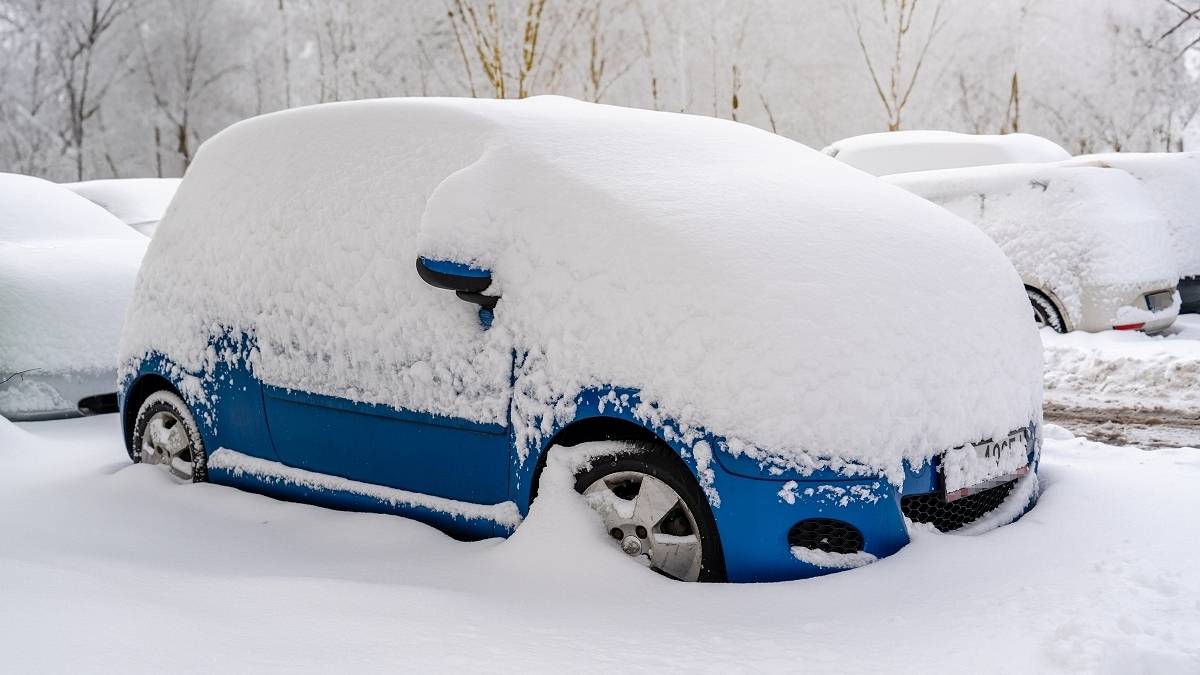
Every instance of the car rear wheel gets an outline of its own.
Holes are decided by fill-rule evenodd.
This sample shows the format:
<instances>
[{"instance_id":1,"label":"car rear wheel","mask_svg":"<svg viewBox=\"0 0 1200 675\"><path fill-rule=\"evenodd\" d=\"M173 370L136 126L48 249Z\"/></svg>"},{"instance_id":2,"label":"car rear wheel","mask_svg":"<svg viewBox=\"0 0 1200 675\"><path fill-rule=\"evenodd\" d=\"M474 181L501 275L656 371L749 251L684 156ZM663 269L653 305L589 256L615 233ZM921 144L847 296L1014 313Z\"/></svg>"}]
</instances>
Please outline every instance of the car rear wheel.
<instances>
[{"instance_id":1,"label":"car rear wheel","mask_svg":"<svg viewBox=\"0 0 1200 675\"><path fill-rule=\"evenodd\" d=\"M677 459L654 447L628 455L621 454L595 459L589 468L576 475L576 488L601 518L607 531L623 552L661 574L681 581L724 581L724 567L716 526L703 494L690 474L686 474Z\"/></svg>"},{"instance_id":2,"label":"car rear wheel","mask_svg":"<svg viewBox=\"0 0 1200 675\"><path fill-rule=\"evenodd\" d=\"M1050 327L1056 332L1061 333L1067 332L1065 322L1056 306L1045 295L1031 288L1027 288L1027 294L1033 309L1035 322L1039 328Z\"/></svg>"},{"instance_id":3,"label":"car rear wheel","mask_svg":"<svg viewBox=\"0 0 1200 675\"><path fill-rule=\"evenodd\" d=\"M159 391L152 394L145 400L140 408L135 422L131 447L131 456L135 462L156 466L180 482L204 482L207 478L205 451L193 417L184 401L174 393L167 391Z\"/></svg>"}]
</instances>

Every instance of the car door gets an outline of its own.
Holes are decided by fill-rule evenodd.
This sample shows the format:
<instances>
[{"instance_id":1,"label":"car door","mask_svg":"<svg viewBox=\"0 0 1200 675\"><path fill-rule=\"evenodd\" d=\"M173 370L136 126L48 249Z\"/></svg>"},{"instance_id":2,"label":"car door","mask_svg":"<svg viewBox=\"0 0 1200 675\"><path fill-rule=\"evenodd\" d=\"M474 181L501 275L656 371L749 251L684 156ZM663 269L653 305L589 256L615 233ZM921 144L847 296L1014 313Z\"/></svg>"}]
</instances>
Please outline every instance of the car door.
<instances>
[{"instance_id":1,"label":"car door","mask_svg":"<svg viewBox=\"0 0 1200 675\"><path fill-rule=\"evenodd\" d=\"M511 383L512 351L489 343L488 332L469 305L445 293L441 309L455 315L454 322L431 322L442 327L426 344L433 347L420 361L406 363L404 358L371 370L358 382L351 379L352 390L369 394L357 398L269 384L264 385L264 398L271 438L282 462L293 467L377 485L478 504L495 504L508 500L508 471L511 448L507 414ZM325 378L310 372L307 381L335 383L343 387L347 377L330 371ZM430 370L429 363L435 363L439 377L425 378L415 376ZM394 382L379 381L378 372L395 372ZM372 393L376 399L399 399L399 404L370 402ZM474 419L465 414L454 415L455 410L475 411ZM387 349L376 351L386 359ZM319 357L309 363L325 362Z\"/></svg>"}]
</instances>

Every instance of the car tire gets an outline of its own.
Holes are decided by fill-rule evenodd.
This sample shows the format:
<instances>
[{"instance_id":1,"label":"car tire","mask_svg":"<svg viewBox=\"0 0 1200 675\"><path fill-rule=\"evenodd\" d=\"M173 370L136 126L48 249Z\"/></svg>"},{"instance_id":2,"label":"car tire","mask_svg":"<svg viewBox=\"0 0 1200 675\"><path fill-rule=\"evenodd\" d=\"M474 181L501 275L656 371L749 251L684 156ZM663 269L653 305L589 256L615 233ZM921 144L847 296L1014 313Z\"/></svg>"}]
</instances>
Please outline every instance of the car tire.
<instances>
[{"instance_id":1,"label":"car tire","mask_svg":"<svg viewBox=\"0 0 1200 675\"><path fill-rule=\"evenodd\" d=\"M1058 333L1067 333L1066 324L1059 310L1050 299L1037 290L1027 288L1027 295L1032 306L1034 314L1034 319L1039 328L1049 327Z\"/></svg>"},{"instance_id":2,"label":"car tire","mask_svg":"<svg viewBox=\"0 0 1200 675\"><path fill-rule=\"evenodd\" d=\"M202 440L194 419L186 403L175 393L163 390L153 393L144 401L139 409L134 426L129 454L135 463L143 463L157 466L179 482L205 482L207 478L207 457Z\"/></svg>"},{"instance_id":3,"label":"car tire","mask_svg":"<svg viewBox=\"0 0 1200 675\"><path fill-rule=\"evenodd\" d=\"M719 536L708 502L695 479L677 457L661 447L631 444L630 452L598 457L576 475L575 488L598 513L619 548L664 576L685 581L719 582L725 580L725 571Z\"/></svg>"}]
</instances>

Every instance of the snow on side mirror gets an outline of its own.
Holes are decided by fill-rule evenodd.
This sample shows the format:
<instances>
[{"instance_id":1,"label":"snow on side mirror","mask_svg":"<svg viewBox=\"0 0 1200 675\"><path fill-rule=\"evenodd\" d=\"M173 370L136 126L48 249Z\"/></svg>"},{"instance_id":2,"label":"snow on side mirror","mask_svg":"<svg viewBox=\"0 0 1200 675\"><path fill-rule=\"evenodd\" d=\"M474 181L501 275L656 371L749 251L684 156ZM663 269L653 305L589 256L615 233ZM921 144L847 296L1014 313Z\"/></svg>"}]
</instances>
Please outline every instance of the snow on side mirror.
<instances>
[{"instance_id":1,"label":"snow on side mirror","mask_svg":"<svg viewBox=\"0 0 1200 675\"><path fill-rule=\"evenodd\" d=\"M416 260L417 271L422 280L433 287L454 291L460 299L480 306L479 314L481 322L486 329L491 326L493 315L493 310L500 298L496 296L485 295L483 292L492 284L491 271L453 261L429 259L419 255Z\"/></svg>"}]
</instances>

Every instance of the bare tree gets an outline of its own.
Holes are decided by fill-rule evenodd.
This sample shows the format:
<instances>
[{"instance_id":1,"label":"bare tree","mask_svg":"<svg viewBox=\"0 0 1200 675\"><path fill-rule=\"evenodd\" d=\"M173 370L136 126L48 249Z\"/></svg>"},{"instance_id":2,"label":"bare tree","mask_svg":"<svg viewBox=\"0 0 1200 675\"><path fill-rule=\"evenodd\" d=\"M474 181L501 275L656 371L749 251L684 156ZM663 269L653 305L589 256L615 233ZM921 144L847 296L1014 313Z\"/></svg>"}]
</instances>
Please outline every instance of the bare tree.
<instances>
[{"instance_id":1,"label":"bare tree","mask_svg":"<svg viewBox=\"0 0 1200 675\"><path fill-rule=\"evenodd\" d=\"M110 66L102 70L96 66L106 45L106 39L118 23L133 7L134 0L81 0L81 6L63 16L57 27L56 51L54 57L66 102L64 127L60 133L64 146L73 159L76 179L81 181L84 176L84 150L89 123L98 113L109 89L124 73L123 65L126 55L120 53L116 58L117 66Z\"/></svg>"},{"instance_id":2,"label":"bare tree","mask_svg":"<svg viewBox=\"0 0 1200 675\"><path fill-rule=\"evenodd\" d=\"M879 99L887 115L888 131L895 131L901 128L904 111L915 88L930 47L945 24L942 18L942 4L937 3L924 26L924 31L913 33L914 22L918 14L918 7L926 6L916 0L878 0L877 31L885 38L884 56L873 55L876 50L869 47L868 29L856 4L844 5L856 34L858 45ZM882 66L886 66L886 71L881 74Z\"/></svg>"},{"instance_id":3,"label":"bare tree","mask_svg":"<svg viewBox=\"0 0 1200 675\"><path fill-rule=\"evenodd\" d=\"M497 98L529 96L538 86L552 87L563 71L568 43L566 39L583 20L586 10L559 3L548 9L547 0L526 0L502 3L497 0L447 0L447 14L473 97L479 94L474 82L474 74L478 69L489 89L488 93Z\"/></svg>"},{"instance_id":4,"label":"bare tree","mask_svg":"<svg viewBox=\"0 0 1200 675\"><path fill-rule=\"evenodd\" d=\"M174 0L154 5L155 14L141 16L137 33L141 59L141 67L149 87L155 109L167 127L174 157L179 163L180 174L190 163L200 138L194 126L196 107L206 93L229 75L241 69L240 64L231 61L210 44L211 32L219 30L212 24L216 0ZM162 156L162 136L157 122L154 128L157 175L163 175Z\"/></svg>"},{"instance_id":5,"label":"bare tree","mask_svg":"<svg viewBox=\"0 0 1200 675\"><path fill-rule=\"evenodd\" d=\"M1175 9L1182 15L1159 37L1160 41L1170 38L1183 29L1189 29L1195 32L1196 37L1190 38L1178 52L1179 57L1189 50L1200 46L1200 5L1190 8L1174 0L1165 0L1166 4Z\"/></svg>"}]
</instances>

